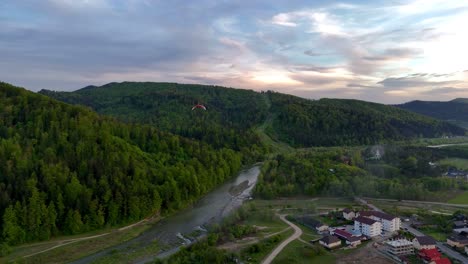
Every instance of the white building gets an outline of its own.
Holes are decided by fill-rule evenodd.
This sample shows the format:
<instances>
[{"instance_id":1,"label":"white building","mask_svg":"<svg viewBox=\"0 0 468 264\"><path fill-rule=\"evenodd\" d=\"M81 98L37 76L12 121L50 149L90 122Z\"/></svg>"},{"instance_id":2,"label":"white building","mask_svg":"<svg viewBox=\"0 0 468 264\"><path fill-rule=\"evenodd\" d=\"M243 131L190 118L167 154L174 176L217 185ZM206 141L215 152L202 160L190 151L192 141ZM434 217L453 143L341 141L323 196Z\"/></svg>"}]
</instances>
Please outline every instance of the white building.
<instances>
[{"instance_id":1,"label":"white building","mask_svg":"<svg viewBox=\"0 0 468 264\"><path fill-rule=\"evenodd\" d=\"M373 237L377 236L381 234L382 226L383 225L379 222L370 218L360 216L356 218L355 217L354 228L355 230L360 232L364 235L369 237Z\"/></svg>"},{"instance_id":2,"label":"white building","mask_svg":"<svg viewBox=\"0 0 468 264\"><path fill-rule=\"evenodd\" d=\"M385 231L390 232L394 232L400 230L401 226L401 221L399 217L396 217L382 212L376 211L363 211L358 214L361 216L367 217L377 221L381 223L382 225L382 229Z\"/></svg>"},{"instance_id":3,"label":"white building","mask_svg":"<svg viewBox=\"0 0 468 264\"><path fill-rule=\"evenodd\" d=\"M409 255L414 254L414 251L413 244L411 241L404 239L399 239L395 240L390 240L385 242L385 243L387 247L387 251L391 254L396 256Z\"/></svg>"},{"instance_id":4,"label":"white building","mask_svg":"<svg viewBox=\"0 0 468 264\"><path fill-rule=\"evenodd\" d=\"M343 213L343 218L347 220L351 220L355 218L356 217L356 213L352 210L348 208L346 208L342 211Z\"/></svg>"}]
</instances>

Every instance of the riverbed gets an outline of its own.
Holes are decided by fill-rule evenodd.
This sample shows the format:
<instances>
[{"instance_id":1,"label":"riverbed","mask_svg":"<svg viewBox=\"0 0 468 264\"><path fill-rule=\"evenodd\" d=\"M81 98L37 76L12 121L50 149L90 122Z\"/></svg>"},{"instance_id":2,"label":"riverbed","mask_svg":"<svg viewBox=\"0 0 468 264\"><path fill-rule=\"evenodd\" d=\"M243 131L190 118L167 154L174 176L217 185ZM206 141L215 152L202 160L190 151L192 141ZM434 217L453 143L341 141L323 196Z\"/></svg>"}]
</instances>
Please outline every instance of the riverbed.
<instances>
[{"instance_id":1,"label":"riverbed","mask_svg":"<svg viewBox=\"0 0 468 264\"><path fill-rule=\"evenodd\" d=\"M180 246L189 244L194 241L189 235L196 232L200 238L206 231L206 227L214 223L218 223L231 212L242 204L245 200L249 199L260 172L260 165L257 164L251 168L240 172L235 178L223 184L209 193L197 202L191 207L183 210L178 213L163 219L141 235L129 241L83 258L71 263L78 264L90 263L95 260L105 256L110 253L115 251L136 250L147 246L156 241L160 245L164 245L167 250L134 262L135 263L144 263L153 259L159 256L167 256L177 251ZM239 191L233 196L232 189L239 189L239 185L244 189ZM247 180L249 184L245 184Z\"/></svg>"}]
</instances>

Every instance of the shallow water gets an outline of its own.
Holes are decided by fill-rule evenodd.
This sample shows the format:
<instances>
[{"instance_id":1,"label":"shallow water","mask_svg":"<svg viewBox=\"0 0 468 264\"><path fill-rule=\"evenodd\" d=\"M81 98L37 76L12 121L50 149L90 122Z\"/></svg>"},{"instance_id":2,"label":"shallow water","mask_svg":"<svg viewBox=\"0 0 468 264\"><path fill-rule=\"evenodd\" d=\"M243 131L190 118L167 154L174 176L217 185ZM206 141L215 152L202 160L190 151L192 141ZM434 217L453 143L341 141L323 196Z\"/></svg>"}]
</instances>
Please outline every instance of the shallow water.
<instances>
[{"instance_id":1,"label":"shallow water","mask_svg":"<svg viewBox=\"0 0 468 264\"><path fill-rule=\"evenodd\" d=\"M186 239L187 235L195 231L204 232L204 227L212 223L217 223L227 215L234 209L240 206L244 201L250 197L251 192L257 181L258 176L260 172L260 165L255 165L254 167L240 172L237 177L225 183L206 195L192 206L164 219L139 236L129 241L94 254L72 263L79 264L89 263L108 254L109 252L118 250L119 252L127 250L137 250L150 244L156 240L158 244L168 244L173 245L172 249L167 251L164 255L168 255L167 252L175 251L182 243L188 244L188 240ZM249 182L248 187L235 196L231 195L230 189L241 184L246 181Z\"/></svg>"}]
</instances>

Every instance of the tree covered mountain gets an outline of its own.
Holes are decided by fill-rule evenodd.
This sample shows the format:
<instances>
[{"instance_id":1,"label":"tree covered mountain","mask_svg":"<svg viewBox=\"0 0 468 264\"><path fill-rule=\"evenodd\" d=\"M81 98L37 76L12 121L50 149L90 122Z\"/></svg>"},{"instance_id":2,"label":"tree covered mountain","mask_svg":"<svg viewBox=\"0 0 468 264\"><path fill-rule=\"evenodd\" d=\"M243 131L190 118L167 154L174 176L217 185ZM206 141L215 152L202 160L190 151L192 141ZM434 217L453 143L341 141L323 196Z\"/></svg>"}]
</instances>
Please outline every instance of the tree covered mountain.
<instances>
[{"instance_id":1,"label":"tree covered mountain","mask_svg":"<svg viewBox=\"0 0 468 264\"><path fill-rule=\"evenodd\" d=\"M164 130L183 136L202 140L216 147L227 147L247 153L260 153L264 147L254 129L267 122L265 132L271 137L298 147L370 144L390 140L398 140L421 137L437 137L445 135L462 135L466 132L462 128L390 106L354 100L326 99L315 101L273 92L258 92L214 86L176 84L172 83L111 83L100 87L90 86L74 92L55 92L44 90L41 93L65 102L86 105L100 113L113 116L121 120L150 124ZM197 103L204 103L208 109L206 112L190 111L190 107Z\"/></svg>"},{"instance_id":2,"label":"tree covered mountain","mask_svg":"<svg viewBox=\"0 0 468 264\"><path fill-rule=\"evenodd\" d=\"M396 106L398 107L410 111L442 120L444 120L463 125L468 128L468 99L464 98L458 98L451 101L444 102L434 101L413 101L403 104Z\"/></svg>"},{"instance_id":3,"label":"tree covered mountain","mask_svg":"<svg viewBox=\"0 0 468 264\"><path fill-rule=\"evenodd\" d=\"M208 144L161 131L151 126L122 123L110 117L103 117L81 106L74 106L0 82L0 220L0 240L12 245L35 240L43 240L59 234L74 234L132 221L178 209L194 201L217 185L223 182L240 169L242 155L234 150L221 147L215 148Z\"/></svg>"},{"instance_id":4,"label":"tree covered mountain","mask_svg":"<svg viewBox=\"0 0 468 264\"><path fill-rule=\"evenodd\" d=\"M273 127L280 139L296 146L329 146L370 144L392 140L401 140L420 137L439 137L445 135L462 135L466 132L459 127L424 116L390 106L356 100L334 99L323 99L314 101L277 93L271 93L272 111L278 116L273 122Z\"/></svg>"},{"instance_id":5,"label":"tree covered mountain","mask_svg":"<svg viewBox=\"0 0 468 264\"><path fill-rule=\"evenodd\" d=\"M45 90L39 91L41 93L67 103L87 105L100 114L113 116L125 122L150 124L158 129L205 142L217 149L222 148L227 148L243 152L245 162L254 160L265 151L258 137L254 131L255 126L263 121L266 117L268 109L267 101L261 94L248 90L231 89L213 86L191 85L184 85L173 83L140 83L124 82L122 83L110 83L100 87L89 86L74 92L54 92ZM192 106L199 103L207 106L207 112L201 109L191 110Z\"/></svg>"}]
</instances>

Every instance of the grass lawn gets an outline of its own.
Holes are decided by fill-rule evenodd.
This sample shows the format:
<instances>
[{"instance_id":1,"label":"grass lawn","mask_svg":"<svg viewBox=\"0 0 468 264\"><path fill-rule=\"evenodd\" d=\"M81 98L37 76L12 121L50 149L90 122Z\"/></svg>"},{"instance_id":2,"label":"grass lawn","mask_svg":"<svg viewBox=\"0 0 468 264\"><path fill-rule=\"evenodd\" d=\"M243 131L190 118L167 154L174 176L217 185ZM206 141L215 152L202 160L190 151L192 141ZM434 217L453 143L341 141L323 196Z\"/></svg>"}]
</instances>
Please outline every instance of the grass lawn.
<instances>
[{"instance_id":1,"label":"grass lawn","mask_svg":"<svg viewBox=\"0 0 468 264\"><path fill-rule=\"evenodd\" d=\"M122 251L124 252L114 251L110 253L110 254L92 262L94 264L102 264L125 263L130 263L135 260L141 257L155 254L159 252L160 248L156 242L153 243L143 248L140 248L137 250L129 252L130 251Z\"/></svg>"},{"instance_id":2,"label":"grass lawn","mask_svg":"<svg viewBox=\"0 0 468 264\"><path fill-rule=\"evenodd\" d=\"M294 240L284 248L282 252L273 260L272 264L289 263L295 264L310 263L335 263L335 257L326 251L325 255L315 256L311 245L307 245L300 241Z\"/></svg>"},{"instance_id":3,"label":"grass lawn","mask_svg":"<svg viewBox=\"0 0 468 264\"><path fill-rule=\"evenodd\" d=\"M455 167L458 169L464 170L468 170L468 159L456 158L448 158L446 159L441 160L438 162L442 165L446 165Z\"/></svg>"},{"instance_id":4,"label":"grass lawn","mask_svg":"<svg viewBox=\"0 0 468 264\"><path fill-rule=\"evenodd\" d=\"M448 235L444 233L437 230L435 230L431 228L421 228L420 230L427 235L431 236L438 241L442 241L442 242L446 241Z\"/></svg>"},{"instance_id":5,"label":"grass lawn","mask_svg":"<svg viewBox=\"0 0 468 264\"><path fill-rule=\"evenodd\" d=\"M10 262L17 263L66 263L81 258L122 242L127 241L137 236L150 227L150 224L143 224L118 232L113 232L105 236L95 238L72 243L24 259L23 257L52 247L59 244L58 240L71 239L92 235L96 233L77 236L61 237L47 242L24 245L13 248L13 252L6 257L0 259L0 263L6 263ZM100 233L106 233L101 231Z\"/></svg>"},{"instance_id":6,"label":"grass lawn","mask_svg":"<svg viewBox=\"0 0 468 264\"><path fill-rule=\"evenodd\" d=\"M468 204L468 192L463 192L463 193L448 201L449 203L458 204ZM467 161L468 163L468 160Z\"/></svg>"},{"instance_id":7,"label":"grass lawn","mask_svg":"<svg viewBox=\"0 0 468 264\"><path fill-rule=\"evenodd\" d=\"M294 232L292 229L285 232L263 240L246 248L241 251L240 255L244 263L259 263L277 246L284 240L288 237L292 235Z\"/></svg>"}]
</instances>

